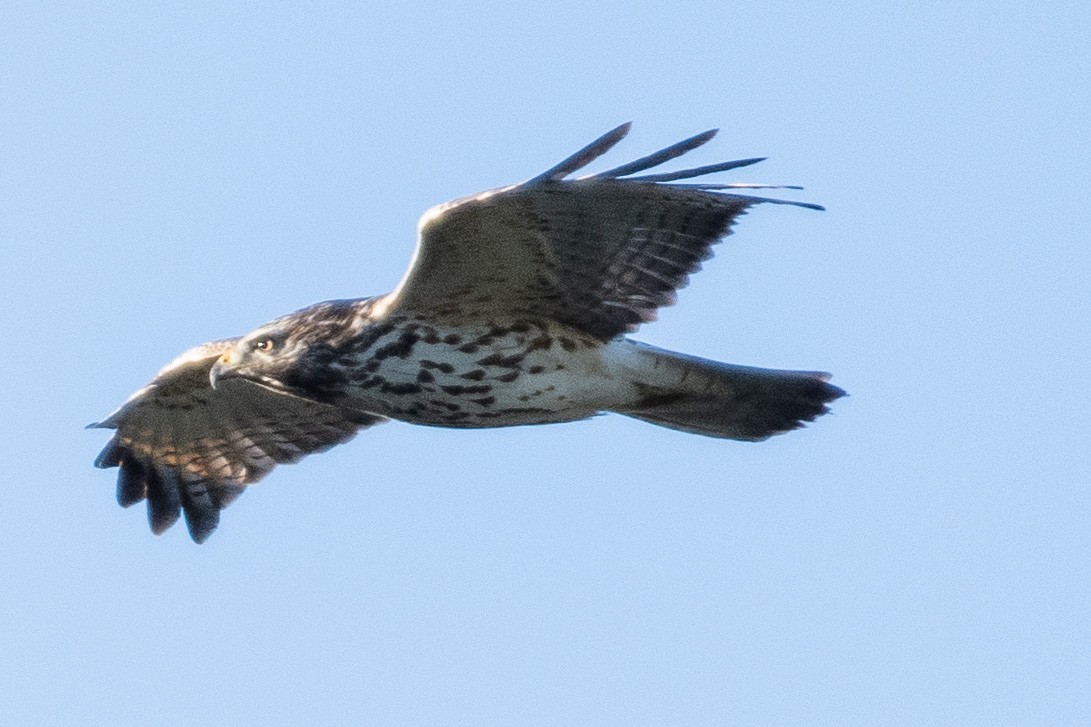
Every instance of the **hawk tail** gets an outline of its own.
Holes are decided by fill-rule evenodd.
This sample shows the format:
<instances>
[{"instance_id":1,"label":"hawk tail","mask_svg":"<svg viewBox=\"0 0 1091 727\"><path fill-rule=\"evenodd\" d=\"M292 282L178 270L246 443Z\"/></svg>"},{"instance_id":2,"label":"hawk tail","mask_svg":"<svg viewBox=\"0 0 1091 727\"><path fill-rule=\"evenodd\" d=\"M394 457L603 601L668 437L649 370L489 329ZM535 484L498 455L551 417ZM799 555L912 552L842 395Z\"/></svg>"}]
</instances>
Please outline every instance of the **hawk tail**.
<instances>
[{"instance_id":1,"label":"hawk tail","mask_svg":"<svg viewBox=\"0 0 1091 727\"><path fill-rule=\"evenodd\" d=\"M618 413L669 428L706 436L749 441L760 441L775 435L796 429L828 412L828 404L847 393L828 382L830 374L819 372L776 370L733 365L673 352L636 342L630 342L638 348L641 361L637 386L641 396L635 404L614 410Z\"/></svg>"}]
</instances>

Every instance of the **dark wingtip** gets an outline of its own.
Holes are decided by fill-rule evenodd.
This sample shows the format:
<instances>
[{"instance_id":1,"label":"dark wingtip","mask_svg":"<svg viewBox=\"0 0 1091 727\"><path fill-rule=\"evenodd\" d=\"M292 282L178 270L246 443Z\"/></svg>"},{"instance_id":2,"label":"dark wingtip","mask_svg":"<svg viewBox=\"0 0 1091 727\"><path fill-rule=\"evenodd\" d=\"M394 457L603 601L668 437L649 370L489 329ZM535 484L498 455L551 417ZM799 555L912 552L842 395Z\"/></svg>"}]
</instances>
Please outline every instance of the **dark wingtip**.
<instances>
[{"instance_id":1,"label":"dark wingtip","mask_svg":"<svg viewBox=\"0 0 1091 727\"><path fill-rule=\"evenodd\" d=\"M147 492L147 472L143 465L130 455L123 455L118 465L120 467L117 480L116 497L119 505L125 509L145 499Z\"/></svg>"},{"instance_id":2,"label":"dark wingtip","mask_svg":"<svg viewBox=\"0 0 1091 727\"><path fill-rule=\"evenodd\" d=\"M93 464L96 468L107 469L119 466L124 456L123 451L116 441L116 437L111 439L95 459Z\"/></svg>"},{"instance_id":3,"label":"dark wingtip","mask_svg":"<svg viewBox=\"0 0 1091 727\"><path fill-rule=\"evenodd\" d=\"M764 203L793 206L820 211L825 211L826 208L821 205L813 203L749 195L735 194L731 194L733 198L741 200L749 200L753 204Z\"/></svg>"},{"instance_id":4,"label":"dark wingtip","mask_svg":"<svg viewBox=\"0 0 1091 727\"><path fill-rule=\"evenodd\" d=\"M755 157L739 160L737 160L737 165L730 168L733 169L746 167L766 161L769 157L764 156L760 157Z\"/></svg>"},{"instance_id":5,"label":"dark wingtip","mask_svg":"<svg viewBox=\"0 0 1091 727\"><path fill-rule=\"evenodd\" d=\"M532 178L524 183L530 185L550 181L560 181L565 177L590 163L608 151L624 138L630 131L632 122L625 122L606 133L544 172Z\"/></svg>"},{"instance_id":6,"label":"dark wingtip","mask_svg":"<svg viewBox=\"0 0 1091 727\"><path fill-rule=\"evenodd\" d=\"M153 534L160 535L172 526L181 517L181 493L175 476L167 470L161 472L150 466L147 470L147 495L149 524Z\"/></svg>"},{"instance_id":7,"label":"dark wingtip","mask_svg":"<svg viewBox=\"0 0 1091 727\"><path fill-rule=\"evenodd\" d=\"M662 164L687 153L705 144L718 133L718 129L711 129L688 138L623 165L588 176L594 179L611 178L615 179L629 176L636 173Z\"/></svg>"},{"instance_id":8,"label":"dark wingtip","mask_svg":"<svg viewBox=\"0 0 1091 727\"><path fill-rule=\"evenodd\" d=\"M221 506L218 498L214 496L215 488L210 491L208 483L202 480L186 482L182 486L183 510L188 531L192 540L199 544L205 542L216 529L219 523Z\"/></svg>"},{"instance_id":9,"label":"dark wingtip","mask_svg":"<svg viewBox=\"0 0 1091 727\"><path fill-rule=\"evenodd\" d=\"M716 163L688 169L630 177L628 181L649 182L670 182L702 176L749 166L764 161L767 157L753 157ZM705 142L699 136L686 140L666 149L612 171L627 175L653 167L682 154Z\"/></svg>"},{"instance_id":10,"label":"dark wingtip","mask_svg":"<svg viewBox=\"0 0 1091 727\"><path fill-rule=\"evenodd\" d=\"M186 508L184 512L188 531L192 540L198 544L204 543L218 527L219 521L219 510L213 509L203 509L198 511L192 508Z\"/></svg>"},{"instance_id":11,"label":"dark wingtip","mask_svg":"<svg viewBox=\"0 0 1091 727\"><path fill-rule=\"evenodd\" d=\"M118 504L123 508L127 508L132 506L143 500L144 496L143 492L137 493L123 485L119 480L117 488L117 492L116 496Z\"/></svg>"},{"instance_id":12,"label":"dark wingtip","mask_svg":"<svg viewBox=\"0 0 1091 727\"><path fill-rule=\"evenodd\" d=\"M693 144L694 147L702 145L715 137L720 132L719 128L713 128L700 133L689 138L689 142Z\"/></svg>"},{"instance_id":13,"label":"dark wingtip","mask_svg":"<svg viewBox=\"0 0 1091 727\"><path fill-rule=\"evenodd\" d=\"M244 485L212 484L204 480L185 480L180 472L168 466L158 467L154 464L137 456L130 447L121 444L116 433L95 460L95 466L101 468L119 467L116 484L116 500L121 507L127 508L142 501L147 500L147 515L151 532L160 536L184 515L190 536L198 544L205 542L218 527L220 520L220 511L246 490Z\"/></svg>"},{"instance_id":14,"label":"dark wingtip","mask_svg":"<svg viewBox=\"0 0 1091 727\"><path fill-rule=\"evenodd\" d=\"M152 507L149 500L149 506L148 510L149 518L149 527L154 535L159 536L164 533L177 522L180 516L157 510Z\"/></svg>"}]
</instances>

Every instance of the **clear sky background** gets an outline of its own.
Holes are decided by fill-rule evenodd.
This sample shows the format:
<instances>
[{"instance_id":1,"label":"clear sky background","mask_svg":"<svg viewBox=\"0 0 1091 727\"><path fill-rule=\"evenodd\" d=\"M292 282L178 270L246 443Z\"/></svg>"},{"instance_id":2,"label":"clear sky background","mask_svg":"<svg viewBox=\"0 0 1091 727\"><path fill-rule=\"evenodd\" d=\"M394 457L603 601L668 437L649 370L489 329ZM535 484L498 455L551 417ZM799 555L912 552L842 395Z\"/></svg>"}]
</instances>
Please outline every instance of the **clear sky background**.
<instances>
[{"instance_id":1,"label":"clear sky background","mask_svg":"<svg viewBox=\"0 0 1091 727\"><path fill-rule=\"evenodd\" d=\"M1091 724L1091 204L1091 14L1086 3L956 3L788 2L450 4L282 3L5 3L0 15L0 322L4 339L0 557L0 712L10 725ZM180 525L156 539L140 507L122 511L114 501L114 474L90 467L108 433L81 427L106 415L177 353L320 300L388 292L409 262L417 216L436 202L530 177L627 119L635 130L598 168L618 164L710 127L724 129L693 163L768 154L770 160L722 179L797 184L828 212L768 206L753 210L671 309L637 339L734 363L827 370L853 395L813 426L759 445L698 438L615 416L562 426L469 432L385 424L328 453L276 471L229 508L210 542L196 547Z\"/></svg>"}]
</instances>

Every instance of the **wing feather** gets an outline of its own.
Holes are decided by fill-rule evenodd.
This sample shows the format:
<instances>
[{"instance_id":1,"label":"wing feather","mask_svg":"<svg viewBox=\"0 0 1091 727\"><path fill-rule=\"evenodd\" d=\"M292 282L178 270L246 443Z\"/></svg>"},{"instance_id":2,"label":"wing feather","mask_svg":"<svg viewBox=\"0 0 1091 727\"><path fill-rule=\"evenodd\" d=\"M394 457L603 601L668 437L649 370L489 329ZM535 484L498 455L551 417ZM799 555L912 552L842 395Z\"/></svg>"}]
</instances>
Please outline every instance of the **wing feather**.
<instances>
[{"instance_id":1,"label":"wing feather","mask_svg":"<svg viewBox=\"0 0 1091 727\"><path fill-rule=\"evenodd\" d=\"M119 452L116 459L112 458L105 465L101 460L96 462L97 466L104 468L119 466L119 471L117 486L117 501L123 507L128 507L147 498L147 472L143 465L129 453ZM111 450L122 450L113 439L107 447Z\"/></svg>"},{"instance_id":2,"label":"wing feather","mask_svg":"<svg viewBox=\"0 0 1091 727\"><path fill-rule=\"evenodd\" d=\"M384 420L380 417L340 411L336 406L278 392L244 381L230 380L213 389L209 381L209 371L218 357L233 344L235 339L204 344L180 356L104 421L90 426L117 430L94 462L100 468L119 467L117 499L124 508L146 499L151 530L161 534L184 514L192 539L202 543L218 525L221 510L278 464L294 462L311 453L322 451L353 437L359 429Z\"/></svg>"},{"instance_id":3,"label":"wing feather","mask_svg":"<svg viewBox=\"0 0 1091 727\"><path fill-rule=\"evenodd\" d=\"M461 319L498 314L552 317L605 340L655 319L657 309L675 302L676 293L711 255L711 246L729 233L735 220L753 205L768 202L821 209L819 205L738 194L726 190L764 188L770 185L676 184L669 183L757 163L761 157L713 164L678 171L631 177L708 143L716 131L701 133L634 161L600 173L573 179L565 178L615 146L629 130L624 124L526 183L490 191L435 207L422 217L413 263L388 302L389 310Z\"/></svg>"},{"instance_id":4,"label":"wing feather","mask_svg":"<svg viewBox=\"0 0 1091 727\"><path fill-rule=\"evenodd\" d=\"M590 178L600 178L605 177L614 178L626 176L657 166L680 156L708 142L719 132L714 128L683 140L663 149L623 165L591 176ZM729 164L738 164L736 161Z\"/></svg>"},{"instance_id":5,"label":"wing feather","mask_svg":"<svg viewBox=\"0 0 1091 727\"><path fill-rule=\"evenodd\" d=\"M631 128L631 122L627 122L613 129L562 161L531 180L526 184L532 184L544 181L557 181L582 168L607 152L623 139L629 132Z\"/></svg>"}]
</instances>

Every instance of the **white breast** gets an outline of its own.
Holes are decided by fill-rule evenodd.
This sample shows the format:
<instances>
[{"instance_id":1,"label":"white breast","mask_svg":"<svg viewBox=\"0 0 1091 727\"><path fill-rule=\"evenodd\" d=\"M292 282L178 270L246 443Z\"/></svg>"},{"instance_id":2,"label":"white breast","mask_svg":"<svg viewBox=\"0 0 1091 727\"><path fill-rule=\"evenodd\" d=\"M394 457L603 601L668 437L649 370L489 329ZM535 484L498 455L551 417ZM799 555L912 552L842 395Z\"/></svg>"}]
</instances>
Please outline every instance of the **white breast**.
<instances>
[{"instance_id":1,"label":"white breast","mask_svg":"<svg viewBox=\"0 0 1091 727\"><path fill-rule=\"evenodd\" d=\"M611 349L624 342L605 343L553 321L515 321L461 327L428 325L406 321L372 343L356 361L365 373L350 389L350 397L359 400L362 409L409 422L458 427L483 427L566 421L585 418L633 397L632 387L611 363Z\"/></svg>"}]
</instances>

